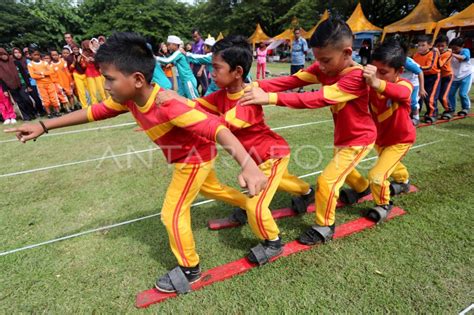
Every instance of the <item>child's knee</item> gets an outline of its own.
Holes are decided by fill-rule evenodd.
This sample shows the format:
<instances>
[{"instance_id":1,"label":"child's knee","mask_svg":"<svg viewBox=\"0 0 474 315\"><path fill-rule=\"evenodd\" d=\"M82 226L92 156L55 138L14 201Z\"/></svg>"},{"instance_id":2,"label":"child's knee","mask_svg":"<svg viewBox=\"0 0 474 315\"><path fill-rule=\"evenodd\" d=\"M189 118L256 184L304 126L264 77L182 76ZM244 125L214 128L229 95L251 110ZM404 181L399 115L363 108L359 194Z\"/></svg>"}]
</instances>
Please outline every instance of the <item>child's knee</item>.
<instances>
[{"instance_id":1,"label":"child's knee","mask_svg":"<svg viewBox=\"0 0 474 315\"><path fill-rule=\"evenodd\" d=\"M376 170L370 170L368 174L368 179L370 184L381 185L382 185L384 181L384 177L383 174Z\"/></svg>"}]
</instances>

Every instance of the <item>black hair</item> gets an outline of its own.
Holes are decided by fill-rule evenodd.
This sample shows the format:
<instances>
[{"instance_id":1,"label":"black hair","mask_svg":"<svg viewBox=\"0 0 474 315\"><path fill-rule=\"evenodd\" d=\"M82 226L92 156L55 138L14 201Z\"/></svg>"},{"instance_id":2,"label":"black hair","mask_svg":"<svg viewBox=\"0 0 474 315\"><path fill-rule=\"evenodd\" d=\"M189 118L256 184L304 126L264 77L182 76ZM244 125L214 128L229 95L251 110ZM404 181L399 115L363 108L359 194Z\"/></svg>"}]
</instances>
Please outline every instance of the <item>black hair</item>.
<instances>
[{"instance_id":1,"label":"black hair","mask_svg":"<svg viewBox=\"0 0 474 315\"><path fill-rule=\"evenodd\" d=\"M156 62L152 51L147 47L147 43L144 37L135 33L127 32L115 32L109 38L98 50L95 57L96 63L101 64L101 63L114 65L119 71L128 75L137 72L141 72L149 84L151 82Z\"/></svg>"},{"instance_id":2,"label":"black hair","mask_svg":"<svg viewBox=\"0 0 474 315\"><path fill-rule=\"evenodd\" d=\"M250 44L245 36L237 35L230 35L216 42L212 48L212 52L214 55L218 55L230 66L231 70L235 70L237 66L241 66L243 69L243 79L246 78L250 70L252 63L252 49Z\"/></svg>"},{"instance_id":3,"label":"black hair","mask_svg":"<svg viewBox=\"0 0 474 315\"><path fill-rule=\"evenodd\" d=\"M431 37L427 35L421 35L417 37L417 41L418 43L421 42L425 42L430 43L431 41Z\"/></svg>"},{"instance_id":4,"label":"black hair","mask_svg":"<svg viewBox=\"0 0 474 315\"><path fill-rule=\"evenodd\" d=\"M445 35L441 35L437 37L435 41L435 44L443 43L447 43L448 45L449 41L449 40L447 36Z\"/></svg>"},{"instance_id":5,"label":"black hair","mask_svg":"<svg viewBox=\"0 0 474 315\"><path fill-rule=\"evenodd\" d=\"M193 28L195 29L192 29L191 35L193 35L194 33L198 33L201 37L201 34L198 28Z\"/></svg>"},{"instance_id":6,"label":"black hair","mask_svg":"<svg viewBox=\"0 0 474 315\"><path fill-rule=\"evenodd\" d=\"M326 47L330 45L338 46L343 40L347 39L352 41L353 37L353 34L350 28L345 21L338 18L330 18L320 23L320 24L312 35L309 43L311 47L315 47L319 48Z\"/></svg>"},{"instance_id":7,"label":"black hair","mask_svg":"<svg viewBox=\"0 0 474 315\"><path fill-rule=\"evenodd\" d=\"M59 50L53 47L54 48L49 48L48 53L50 56L52 52L56 52L59 53Z\"/></svg>"},{"instance_id":8,"label":"black hair","mask_svg":"<svg viewBox=\"0 0 474 315\"><path fill-rule=\"evenodd\" d=\"M464 45L464 39L460 37L457 37L453 39L449 42L449 46L451 47L452 46L463 47Z\"/></svg>"},{"instance_id":9,"label":"black hair","mask_svg":"<svg viewBox=\"0 0 474 315\"><path fill-rule=\"evenodd\" d=\"M406 61L406 53L404 48L400 44L397 40L389 40L385 41L375 49L372 55L372 60L381 62L391 67L397 69L401 69L405 65Z\"/></svg>"}]
</instances>

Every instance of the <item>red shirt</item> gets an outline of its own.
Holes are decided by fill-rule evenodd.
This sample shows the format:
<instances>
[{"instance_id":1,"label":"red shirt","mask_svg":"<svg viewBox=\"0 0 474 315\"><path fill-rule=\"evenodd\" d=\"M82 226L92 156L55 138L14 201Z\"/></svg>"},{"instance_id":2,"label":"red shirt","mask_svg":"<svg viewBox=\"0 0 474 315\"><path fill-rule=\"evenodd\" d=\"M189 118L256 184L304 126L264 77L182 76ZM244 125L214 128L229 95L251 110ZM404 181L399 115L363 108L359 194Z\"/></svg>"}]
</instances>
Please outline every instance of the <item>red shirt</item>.
<instances>
[{"instance_id":1,"label":"red shirt","mask_svg":"<svg viewBox=\"0 0 474 315\"><path fill-rule=\"evenodd\" d=\"M378 90L370 89L370 103L372 115L377 127L377 138L376 143L378 146L385 147L398 144L414 143L416 138L416 130L410 118L411 104L411 94L413 87L411 83L404 79L400 79L395 83L388 82L383 80Z\"/></svg>"},{"instance_id":2,"label":"red shirt","mask_svg":"<svg viewBox=\"0 0 474 315\"><path fill-rule=\"evenodd\" d=\"M181 163L198 164L212 160L216 155L216 149L214 143L216 135L221 128L225 128L223 124L217 119L193 107L195 103L185 104L175 100L171 100L158 107L155 103L156 94L163 90L157 85L155 85L153 91L144 107L137 106L133 101L127 101L122 104L115 102L110 98L100 103L89 107L87 112L89 121L101 120L113 117L127 112L131 112L138 124L150 138L154 142L161 148L165 157L169 163Z\"/></svg>"},{"instance_id":3,"label":"red shirt","mask_svg":"<svg viewBox=\"0 0 474 315\"><path fill-rule=\"evenodd\" d=\"M267 92L277 92L317 83L321 83L322 87L319 91L300 93L270 93L270 103L293 108L318 108L330 106L335 124L334 145L338 147L349 146L366 146L375 142L376 136L376 128L368 108L368 99L369 89L362 75L362 67L358 65L345 69L336 76L327 76L318 68L320 63L316 62L308 68L290 76L258 81L258 85Z\"/></svg>"},{"instance_id":4,"label":"red shirt","mask_svg":"<svg viewBox=\"0 0 474 315\"><path fill-rule=\"evenodd\" d=\"M264 113L262 107L257 105L253 106L241 106L236 104L245 91L243 91L233 94L229 94L224 90L220 90L206 96L194 100L198 105L207 111L215 115L219 115L226 125L233 133L243 145L249 154L258 165L269 159L285 157L290 154L290 150L286 140L270 129L264 119Z\"/></svg>"}]
</instances>

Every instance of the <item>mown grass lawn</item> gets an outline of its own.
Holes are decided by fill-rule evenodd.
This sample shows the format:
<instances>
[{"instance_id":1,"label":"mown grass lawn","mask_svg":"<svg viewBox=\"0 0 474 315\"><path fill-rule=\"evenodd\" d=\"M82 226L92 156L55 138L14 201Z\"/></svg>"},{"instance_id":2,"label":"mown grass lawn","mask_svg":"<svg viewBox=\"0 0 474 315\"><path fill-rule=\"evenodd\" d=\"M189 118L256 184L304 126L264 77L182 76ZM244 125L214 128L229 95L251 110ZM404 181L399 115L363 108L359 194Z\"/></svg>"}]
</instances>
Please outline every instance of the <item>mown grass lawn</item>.
<instances>
[{"instance_id":1,"label":"mown grass lawn","mask_svg":"<svg viewBox=\"0 0 474 315\"><path fill-rule=\"evenodd\" d=\"M395 203L409 213L373 229L283 259L199 291L151 307L143 313L365 313L369 312L424 313L457 313L472 303L474 271L473 255L474 119L469 118L445 124L419 129L415 148L405 158L413 183L420 187L420 192L396 198ZM0 134L0 185L0 222L1 252L7 251L112 224L159 213L171 172L162 155L143 133L133 131L137 126L127 126L46 137L23 145L18 142L1 142L10 139L12 135ZM38 247L0 256L0 313L114 313L137 312L134 306L135 294L152 286L155 278L175 266L175 260L168 247L166 231L157 215L148 219ZM274 128L292 126L278 131L290 143L293 153L289 171L300 176L321 170L332 156L333 126L329 110L298 111L272 107L265 109L268 124ZM192 208L193 227L203 270L241 258L257 241L247 226L217 232L206 229L207 219L227 216L232 208L216 201ZM292 241L313 219L313 215L278 220L285 241ZM218 175L223 182L236 186L237 165L222 151L217 166ZM357 218L360 211L372 204L366 203L337 211L338 224ZM76 130L133 122L131 115L124 115L115 119L66 129ZM271 206L276 209L289 205L289 196L278 192ZM272 73L289 72L289 65L268 65ZM151 151L112 158L113 155L147 149ZM360 164L362 172L367 173L374 160ZM16 172L41 168L48 166L59 167L22 174ZM314 184L317 176L313 175L304 178ZM86 161L106 156L104 160Z\"/></svg>"}]
</instances>

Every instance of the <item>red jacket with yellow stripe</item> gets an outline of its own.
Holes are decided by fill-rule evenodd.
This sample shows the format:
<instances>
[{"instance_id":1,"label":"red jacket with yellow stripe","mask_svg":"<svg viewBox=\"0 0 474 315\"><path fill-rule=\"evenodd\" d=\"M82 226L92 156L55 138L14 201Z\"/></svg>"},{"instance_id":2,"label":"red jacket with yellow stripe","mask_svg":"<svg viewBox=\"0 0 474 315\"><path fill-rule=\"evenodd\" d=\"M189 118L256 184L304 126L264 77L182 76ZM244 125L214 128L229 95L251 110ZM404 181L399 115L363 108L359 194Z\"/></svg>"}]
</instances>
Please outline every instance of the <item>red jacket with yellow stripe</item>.
<instances>
[{"instance_id":1,"label":"red jacket with yellow stripe","mask_svg":"<svg viewBox=\"0 0 474 315\"><path fill-rule=\"evenodd\" d=\"M335 124L334 145L338 147L349 146L366 146L375 142L376 136L376 129L368 107L368 87L362 75L362 66L357 65L345 69L336 76L328 76L320 70L319 63L317 61L309 67L290 76L258 81L258 85L266 92L278 92L320 82L323 86L319 91L299 93L270 93L270 103L293 108L318 108L330 106Z\"/></svg>"},{"instance_id":2,"label":"red jacket with yellow stripe","mask_svg":"<svg viewBox=\"0 0 474 315\"><path fill-rule=\"evenodd\" d=\"M232 94L228 93L224 90L220 90L206 96L194 100L198 105L207 111L215 115L219 115L226 125L239 140L256 163L260 164L269 159L285 157L290 154L290 150L286 140L270 129L268 125L265 123L263 110L261 106L241 106L236 104L245 91Z\"/></svg>"},{"instance_id":3,"label":"red jacket with yellow stripe","mask_svg":"<svg viewBox=\"0 0 474 315\"><path fill-rule=\"evenodd\" d=\"M411 94L413 87L411 83L404 79L399 79L394 83L381 80L381 85L377 90L373 89L370 90L370 104L372 115L377 127L377 136L376 145L383 147L399 144L405 144L414 143L416 138L416 130L410 118L411 105Z\"/></svg>"},{"instance_id":4,"label":"red jacket with yellow stripe","mask_svg":"<svg viewBox=\"0 0 474 315\"><path fill-rule=\"evenodd\" d=\"M161 89L158 85L154 85L154 89L144 107L137 106L133 101L127 101L122 104L115 102L110 98L100 103L89 107L87 113L89 121L101 120L113 117L128 112L132 114L139 125L149 137L154 142L161 148L165 157L169 163L185 163L194 164L206 162L212 160L216 155L216 149L214 144L215 138L219 130L226 127L218 119L200 110L194 108L194 103L185 104L175 100L168 101L159 106L155 105L155 99L157 94Z\"/></svg>"}]
</instances>

